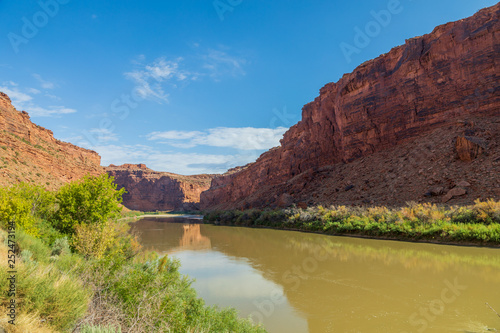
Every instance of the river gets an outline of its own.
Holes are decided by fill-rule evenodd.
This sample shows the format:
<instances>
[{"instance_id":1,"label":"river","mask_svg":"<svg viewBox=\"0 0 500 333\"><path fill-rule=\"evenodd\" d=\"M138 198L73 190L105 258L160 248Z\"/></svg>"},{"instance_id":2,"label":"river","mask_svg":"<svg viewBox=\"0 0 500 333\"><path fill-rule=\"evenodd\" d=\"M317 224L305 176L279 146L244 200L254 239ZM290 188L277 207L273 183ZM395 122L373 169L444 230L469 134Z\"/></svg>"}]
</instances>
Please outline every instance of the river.
<instances>
[{"instance_id":1,"label":"river","mask_svg":"<svg viewBox=\"0 0 500 333\"><path fill-rule=\"evenodd\" d=\"M364 332L491 332L500 331L500 319L493 309L500 312L500 249L465 247L341 237L278 230L217 226L200 224L198 220L186 218L162 218L148 217L134 223L133 229L139 232L143 247L180 259L181 265L180 272L196 279L193 286L207 304L236 308L242 317L249 317L261 324L270 332Z\"/></svg>"}]
</instances>

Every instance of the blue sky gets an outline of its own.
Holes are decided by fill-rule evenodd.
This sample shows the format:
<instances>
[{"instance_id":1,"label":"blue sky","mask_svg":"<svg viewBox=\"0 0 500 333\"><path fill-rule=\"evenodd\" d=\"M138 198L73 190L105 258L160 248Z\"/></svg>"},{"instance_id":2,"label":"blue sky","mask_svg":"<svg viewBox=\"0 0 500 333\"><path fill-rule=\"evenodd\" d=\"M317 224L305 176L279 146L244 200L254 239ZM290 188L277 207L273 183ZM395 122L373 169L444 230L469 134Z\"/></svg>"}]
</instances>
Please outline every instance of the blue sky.
<instances>
[{"instance_id":1,"label":"blue sky","mask_svg":"<svg viewBox=\"0 0 500 333\"><path fill-rule=\"evenodd\" d=\"M10 95L15 108L29 112L34 122L52 130L56 138L95 150L102 156L102 164L143 163L156 170L187 174L224 172L228 168L254 161L264 151L278 144L285 130L300 120L302 106L315 98L323 85L337 80L360 64L404 43L405 39L431 32L435 26L470 16L482 8L494 5L497 1L477 0L442 0L324 1L270 0L94 1L59 0L17 1L0 1L0 90ZM363 30L365 38L355 37Z\"/></svg>"}]
</instances>

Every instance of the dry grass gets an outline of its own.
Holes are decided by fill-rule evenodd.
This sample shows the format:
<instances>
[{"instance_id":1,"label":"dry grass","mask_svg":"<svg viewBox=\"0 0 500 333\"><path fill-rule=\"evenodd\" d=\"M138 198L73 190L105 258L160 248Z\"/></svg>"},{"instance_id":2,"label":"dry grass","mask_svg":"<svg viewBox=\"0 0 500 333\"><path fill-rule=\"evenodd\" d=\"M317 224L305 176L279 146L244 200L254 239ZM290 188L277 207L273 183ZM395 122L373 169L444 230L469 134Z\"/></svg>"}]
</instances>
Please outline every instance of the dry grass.
<instances>
[{"instance_id":1,"label":"dry grass","mask_svg":"<svg viewBox=\"0 0 500 333\"><path fill-rule=\"evenodd\" d=\"M15 325L12 325L8 323L9 318L4 314L7 312L6 307L0 307L0 310L2 314L0 318L0 327L3 327L7 333L54 333L59 331L45 325L44 325L39 316L38 313L31 313L27 314L23 313L17 314L16 318Z\"/></svg>"},{"instance_id":2,"label":"dry grass","mask_svg":"<svg viewBox=\"0 0 500 333\"><path fill-rule=\"evenodd\" d=\"M87 309L88 301L88 293L79 280L70 272L62 272L57 266L55 262L49 263L45 261L35 261L33 257L38 258L41 254L36 252L37 247L33 246L27 250L34 254L23 259L17 256L15 266L16 272L16 317L15 326L8 324L9 318L3 309L0 318L0 324L10 332L51 332L64 331L72 327L78 318L84 315ZM0 260L0 288L2 292L0 296L0 307L5 310L11 298L7 293L8 288L7 273L8 269L6 260ZM6 258L8 251L5 241L5 233L3 230L0 234L0 256ZM29 236L23 235L23 237L18 237L18 241L29 238ZM33 243L21 243L21 246L33 245ZM21 232L17 231L18 236L21 236Z\"/></svg>"},{"instance_id":3,"label":"dry grass","mask_svg":"<svg viewBox=\"0 0 500 333\"><path fill-rule=\"evenodd\" d=\"M419 204L412 201L402 208L372 207L359 207L331 206L327 208L321 206L309 207L305 209L295 208L290 208L282 210L215 211L205 214L204 220L224 224L255 226L261 226L319 232L330 234L354 234L374 237L393 238L405 240L419 240L450 243L474 243L496 246L500 245L500 202L493 199L489 199L485 201L476 200L473 205L448 207L429 203Z\"/></svg>"}]
</instances>

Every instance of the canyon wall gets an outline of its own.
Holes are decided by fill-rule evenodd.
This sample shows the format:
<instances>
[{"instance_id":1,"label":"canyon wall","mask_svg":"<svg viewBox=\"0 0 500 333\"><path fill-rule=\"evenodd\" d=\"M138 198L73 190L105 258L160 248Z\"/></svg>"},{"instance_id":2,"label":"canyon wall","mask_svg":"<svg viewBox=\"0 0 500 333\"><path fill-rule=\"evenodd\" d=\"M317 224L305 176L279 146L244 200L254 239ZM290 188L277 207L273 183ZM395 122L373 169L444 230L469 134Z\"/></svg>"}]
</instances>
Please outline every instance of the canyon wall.
<instances>
[{"instance_id":1,"label":"canyon wall","mask_svg":"<svg viewBox=\"0 0 500 333\"><path fill-rule=\"evenodd\" d=\"M18 111L12 106L10 98L5 94L0 92L0 186L7 186L21 182L29 182L39 184L49 189L55 189L67 182L78 179L87 174L96 175L103 173L103 169L100 165L100 156L95 152L53 138L53 132L35 124L31 121L28 113L24 111Z\"/></svg>"},{"instance_id":2,"label":"canyon wall","mask_svg":"<svg viewBox=\"0 0 500 333\"><path fill-rule=\"evenodd\" d=\"M28 112L18 111L13 107L9 98L6 94L0 92L0 186L7 186L21 182L27 182L41 185L50 190L58 189L62 184L79 179L85 175L98 175L106 172L115 178L115 182L120 188L125 187L128 192L124 196L123 204L128 208L144 211L169 210L199 210L200 194L209 188L213 175L203 175L185 176L164 172L156 172L141 164L136 165L130 164L119 166L110 165L107 169L100 166L101 157L95 152L53 138L53 132L31 122Z\"/></svg>"},{"instance_id":3,"label":"canyon wall","mask_svg":"<svg viewBox=\"0 0 500 333\"><path fill-rule=\"evenodd\" d=\"M448 134L459 134L468 130L483 133L486 137L491 136L491 131L464 126L469 118L487 119L485 125L497 124L500 106L499 82L498 74L500 49L499 40L499 21L500 3L492 7L484 9L469 18L436 27L430 34L407 40L405 44L394 48L388 53L362 64L349 74L345 74L338 82L325 85L316 99L302 108L302 120L285 133L280 146L262 154L258 160L243 170L214 178L209 190L201 194L201 209L222 209L272 206L305 200L303 193L315 179L318 172L326 172L325 167L345 165L380 152L389 150L440 130L449 130ZM336 183L331 183L333 194L324 202L337 203L335 193L346 190L339 187L365 175L350 174L351 179L337 178ZM367 168L388 172L389 168L398 178L398 164L392 166ZM335 167L331 167L326 178L335 177ZM309 188L309 199L315 196L314 190ZM498 168L498 160L492 160L492 167ZM453 150L453 143L449 141L449 151ZM495 181L492 186L498 186L498 175ZM412 155L410 151L401 154Z\"/></svg>"},{"instance_id":4,"label":"canyon wall","mask_svg":"<svg viewBox=\"0 0 500 333\"><path fill-rule=\"evenodd\" d=\"M195 210L199 210L200 194L209 188L213 175L200 175L186 176L165 172L160 172L154 171L148 168L143 164L126 164L119 166L111 165L105 168L109 175L113 176L119 188L124 188L128 191L123 196L123 203L125 207L135 210L148 211L169 211L173 210L178 211Z\"/></svg>"}]
</instances>

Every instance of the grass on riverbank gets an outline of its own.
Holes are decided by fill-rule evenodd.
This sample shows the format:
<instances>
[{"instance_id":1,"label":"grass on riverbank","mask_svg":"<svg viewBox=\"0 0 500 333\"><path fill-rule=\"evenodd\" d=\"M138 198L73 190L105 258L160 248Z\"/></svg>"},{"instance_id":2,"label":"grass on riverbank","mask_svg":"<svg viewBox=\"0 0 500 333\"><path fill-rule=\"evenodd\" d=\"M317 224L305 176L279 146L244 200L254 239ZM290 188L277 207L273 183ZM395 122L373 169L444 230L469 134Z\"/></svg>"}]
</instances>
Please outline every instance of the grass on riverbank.
<instances>
[{"instance_id":1,"label":"grass on riverbank","mask_svg":"<svg viewBox=\"0 0 500 333\"><path fill-rule=\"evenodd\" d=\"M417 241L431 241L447 243L470 243L494 246L500 246L500 202L490 199L483 202L477 200L474 205L462 207L448 207L426 204L408 203L406 207L395 209L383 207L358 207L332 206L328 208L320 206L305 209L293 208L278 210L215 211L206 213L204 219L207 223L218 223L228 225L267 227L343 235L360 235L372 237L389 238Z\"/></svg>"},{"instance_id":2,"label":"grass on riverbank","mask_svg":"<svg viewBox=\"0 0 500 333\"><path fill-rule=\"evenodd\" d=\"M126 222L117 220L119 214L107 214L119 207L114 187L106 175L98 178L89 177L56 193L47 192L40 187L23 184L6 189L0 188L0 256L5 259L0 260L0 327L10 332L143 332L266 332L260 327L253 326L249 320L239 318L235 310L206 306L203 300L198 298L189 278L180 274L179 263L167 256L159 257L156 253L142 251L135 237L128 233L129 227ZM9 250L15 252L16 298L9 296L10 285L7 260ZM16 300L16 325L8 324L7 308L12 298ZM16 222L16 246L9 244L6 231L11 225L12 220Z\"/></svg>"}]
</instances>

